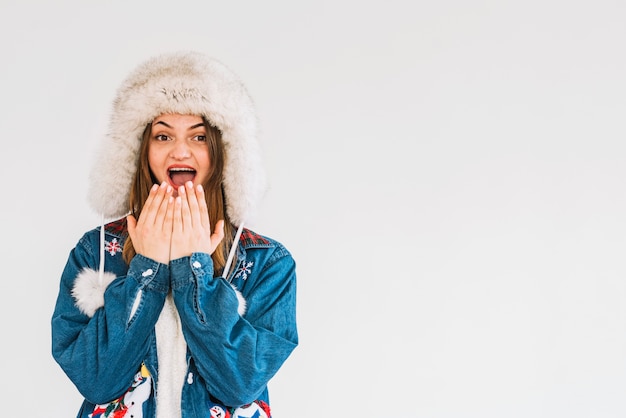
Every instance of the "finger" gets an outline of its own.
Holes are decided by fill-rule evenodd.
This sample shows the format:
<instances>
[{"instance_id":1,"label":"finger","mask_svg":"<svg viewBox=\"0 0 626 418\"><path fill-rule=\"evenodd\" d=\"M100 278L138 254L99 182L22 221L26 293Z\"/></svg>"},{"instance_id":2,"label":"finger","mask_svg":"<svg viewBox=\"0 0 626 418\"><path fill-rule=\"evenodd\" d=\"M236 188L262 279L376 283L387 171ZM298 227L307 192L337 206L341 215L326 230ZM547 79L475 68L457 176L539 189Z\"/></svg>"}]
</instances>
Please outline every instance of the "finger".
<instances>
[{"instance_id":1,"label":"finger","mask_svg":"<svg viewBox=\"0 0 626 418\"><path fill-rule=\"evenodd\" d=\"M194 189L193 183L190 181L185 184L186 188L186 191L190 214L190 220L193 228L198 228L202 226L201 221L198 198Z\"/></svg>"},{"instance_id":2,"label":"finger","mask_svg":"<svg viewBox=\"0 0 626 418\"><path fill-rule=\"evenodd\" d=\"M188 193L186 192L186 188L183 184L182 186L180 186L178 191L181 198L181 217L182 221L183 231L184 232L190 231L192 229L192 225L191 214L188 199Z\"/></svg>"},{"instance_id":3,"label":"finger","mask_svg":"<svg viewBox=\"0 0 626 418\"><path fill-rule=\"evenodd\" d=\"M174 198L170 191L170 194L167 199L166 211L164 216L163 225L163 229L168 235L171 239L171 235L173 232L173 228L174 206L175 206L174 202Z\"/></svg>"},{"instance_id":4,"label":"finger","mask_svg":"<svg viewBox=\"0 0 626 418\"><path fill-rule=\"evenodd\" d=\"M162 228L167 229L164 224L167 213L170 203L170 199L172 198L173 188L169 185L167 185L163 194L159 205L155 214L154 221L155 225ZM154 202L156 204L158 201L159 197L158 195ZM159 194L161 191L161 186L159 189Z\"/></svg>"},{"instance_id":5,"label":"finger","mask_svg":"<svg viewBox=\"0 0 626 418\"><path fill-rule=\"evenodd\" d=\"M143 208L142 213L140 216L139 222L148 225L153 225L164 196L167 190L168 184L165 182L163 182L158 186L155 184L152 188L146 201Z\"/></svg>"},{"instance_id":6,"label":"finger","mask_svg":"<svg viewBox=\"0 0 626 418\"><path fill-rule=\"evenodd\" d=\"M154 198L159 187L159 185L154 183L150 190L149 194L145 202L144 203L142 210L143 216L141 214L136 222L140 225L146 224L145 223L148 216L147 214Z\"/></svg>"},{"instance_id":7,"label":"finger","mask_svg":"<svg viewBox=\"0 0 626 418\"><path fill-rule=\"evenodd\" d=\"M134 241L137 222L136 218L132 215L128 215L126 218L127 222L127 226L129 235L131 239L131 241Z\"/></svg>"},{"instance_id":8,"label":"finger","mask_svg":"<svg viewBox=\"0 0 626 418\"><path fill-rule=\"evenodd\" d=\"M224 237L224 224L225 226L224 220L219 220L216 224L215 230L211 236L210 238L211 244L211 248L214 250L210 253L212 253L217 247Z\"/></svg>"},{"instance_id":9,"label":"finger","mask_svg":"<svg viewBox=\"0 0 626 418\"><path fill-rule=\"evenodd\" d=\"M196 187L196 196L198 203L199 210L200 216L200 220L202 227L206 228L210 228L210 221L207 204L202 184Z\"/></svg>"},{"instance_id":10,"label":"finger","mask_svg":"<svg viewBox=\"0 0 626 418\"><path fill-rule=\"evenodd\" d=\"M172 215L173 225L173 234L181 234L183 230L182 219L182 199L180 193L174 200L173 211Z\"/></svg>"}]
</instances>

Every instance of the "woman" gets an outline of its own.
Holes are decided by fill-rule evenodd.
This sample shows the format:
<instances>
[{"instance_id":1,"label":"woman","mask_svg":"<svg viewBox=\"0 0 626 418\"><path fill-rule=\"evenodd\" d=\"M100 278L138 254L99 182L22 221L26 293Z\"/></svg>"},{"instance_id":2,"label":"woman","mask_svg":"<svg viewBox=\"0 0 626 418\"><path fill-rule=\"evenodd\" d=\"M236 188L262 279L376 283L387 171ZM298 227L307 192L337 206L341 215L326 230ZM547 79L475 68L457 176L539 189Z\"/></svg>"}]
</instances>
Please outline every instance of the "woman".
<instances>
[{"instance_id":1,"label":"woman","mask_svg":"<svg viewBox=\"0 0 626 418\"><path fill-rule=\"evenodd\" d=\"M122 84L115 99L107 135L102 142L90 179L90 203L104 218L114 220L85 233L70 254L60 282L60 288L52 320L52 355L85 399L77 416L85 418L128 417L271 417L267 385L298 343L295 315L296 291L295 261L281 244L244 227L265 187L256 138L256 119L249 95L237 77L222 64L197 52L183 52L157 56L140 65Z\"/></svg>"}]
</instances>

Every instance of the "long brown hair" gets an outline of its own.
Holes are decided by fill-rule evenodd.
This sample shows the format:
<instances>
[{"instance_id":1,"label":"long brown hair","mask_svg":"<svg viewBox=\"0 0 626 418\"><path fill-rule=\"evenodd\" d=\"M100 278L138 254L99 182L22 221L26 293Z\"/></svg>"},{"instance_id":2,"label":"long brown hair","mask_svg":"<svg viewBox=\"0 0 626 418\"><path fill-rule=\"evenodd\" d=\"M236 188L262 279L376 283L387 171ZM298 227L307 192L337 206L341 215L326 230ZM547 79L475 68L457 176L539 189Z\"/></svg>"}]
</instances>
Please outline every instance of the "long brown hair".
<instances>
[{"instance_id":1,"label":"long brown hair","mask_svg":"<svg viewBox=\"0 0 626 418\"><path fill-rule=\"evenodd\" d=\"M211 256L213 260L215 273L220 275L224 267L233 240L234 228L226 212L226 205L222 182L225 160L225 149L219 129L211 125L207 120L203 118L207 133L207 141L209 156L211 164L211 172L203 185L210 219L214 229L217 220L224 219L224 238ZM139 219L143 206L156 179L150 169L148 162L148 154L150 142L152 124L149 123L143 133L137 164L137 169L135 173L129 196L130 212L135 218ZM129 235L123 249L123 258L128 265L136 253Z\"/></svg>"}]
</instances>

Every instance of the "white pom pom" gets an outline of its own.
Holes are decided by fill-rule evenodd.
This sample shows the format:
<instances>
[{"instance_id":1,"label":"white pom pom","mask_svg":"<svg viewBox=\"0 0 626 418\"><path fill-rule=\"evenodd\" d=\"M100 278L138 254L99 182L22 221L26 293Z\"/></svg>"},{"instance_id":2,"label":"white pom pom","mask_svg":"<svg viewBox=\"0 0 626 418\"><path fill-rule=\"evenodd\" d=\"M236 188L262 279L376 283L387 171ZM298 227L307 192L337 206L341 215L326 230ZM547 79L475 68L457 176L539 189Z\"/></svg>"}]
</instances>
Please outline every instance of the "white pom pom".
<instances>
[{"instance_id":1,"label":"white pom pom","mask_svg":"<svg viewBox=\"0 0 626 418\"><path fill-rule=\"evenodd\" d=\"M92 317L98 309L104 306L104 293L109 284L115 280L116 276L112 273L104 272L102 282L97 271L86 268L80 272L76 278L72 291L72 295L76 301L76 306L87 316Z\"/></svg>"},{"instance_id":2,"label":"white pom pom","mask_svg":"<svg viewBox=\"0 0 626 418\"><path fill-rule=\"evenodd\" d=\"M245 314L247 305L246 306L246 301L241 293L235 286L231 284L231 286L234 290L236 294L239 303L238 306L238 312L241 317Z\"/></svg>"}]
</instances>

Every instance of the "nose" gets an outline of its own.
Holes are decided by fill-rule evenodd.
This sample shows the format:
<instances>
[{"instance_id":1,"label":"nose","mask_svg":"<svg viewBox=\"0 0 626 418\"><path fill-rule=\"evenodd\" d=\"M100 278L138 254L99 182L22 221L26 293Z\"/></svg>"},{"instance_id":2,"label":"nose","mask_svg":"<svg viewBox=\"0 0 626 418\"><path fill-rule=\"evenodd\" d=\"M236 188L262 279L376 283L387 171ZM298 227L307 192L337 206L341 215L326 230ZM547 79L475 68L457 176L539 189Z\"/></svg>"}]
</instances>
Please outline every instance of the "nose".
<instances>
[{"instance_id":1,"label":"nose","mask_svg":"<svg viewBox=\"0 0 626 418\"><path fill-rule=\"evenodd\" d=\"M180 160L187 158L189 158L191 154L189 146L184 140L174 140L170 152L170 156L175 159Z\"/></svg>"}]
</instances>

